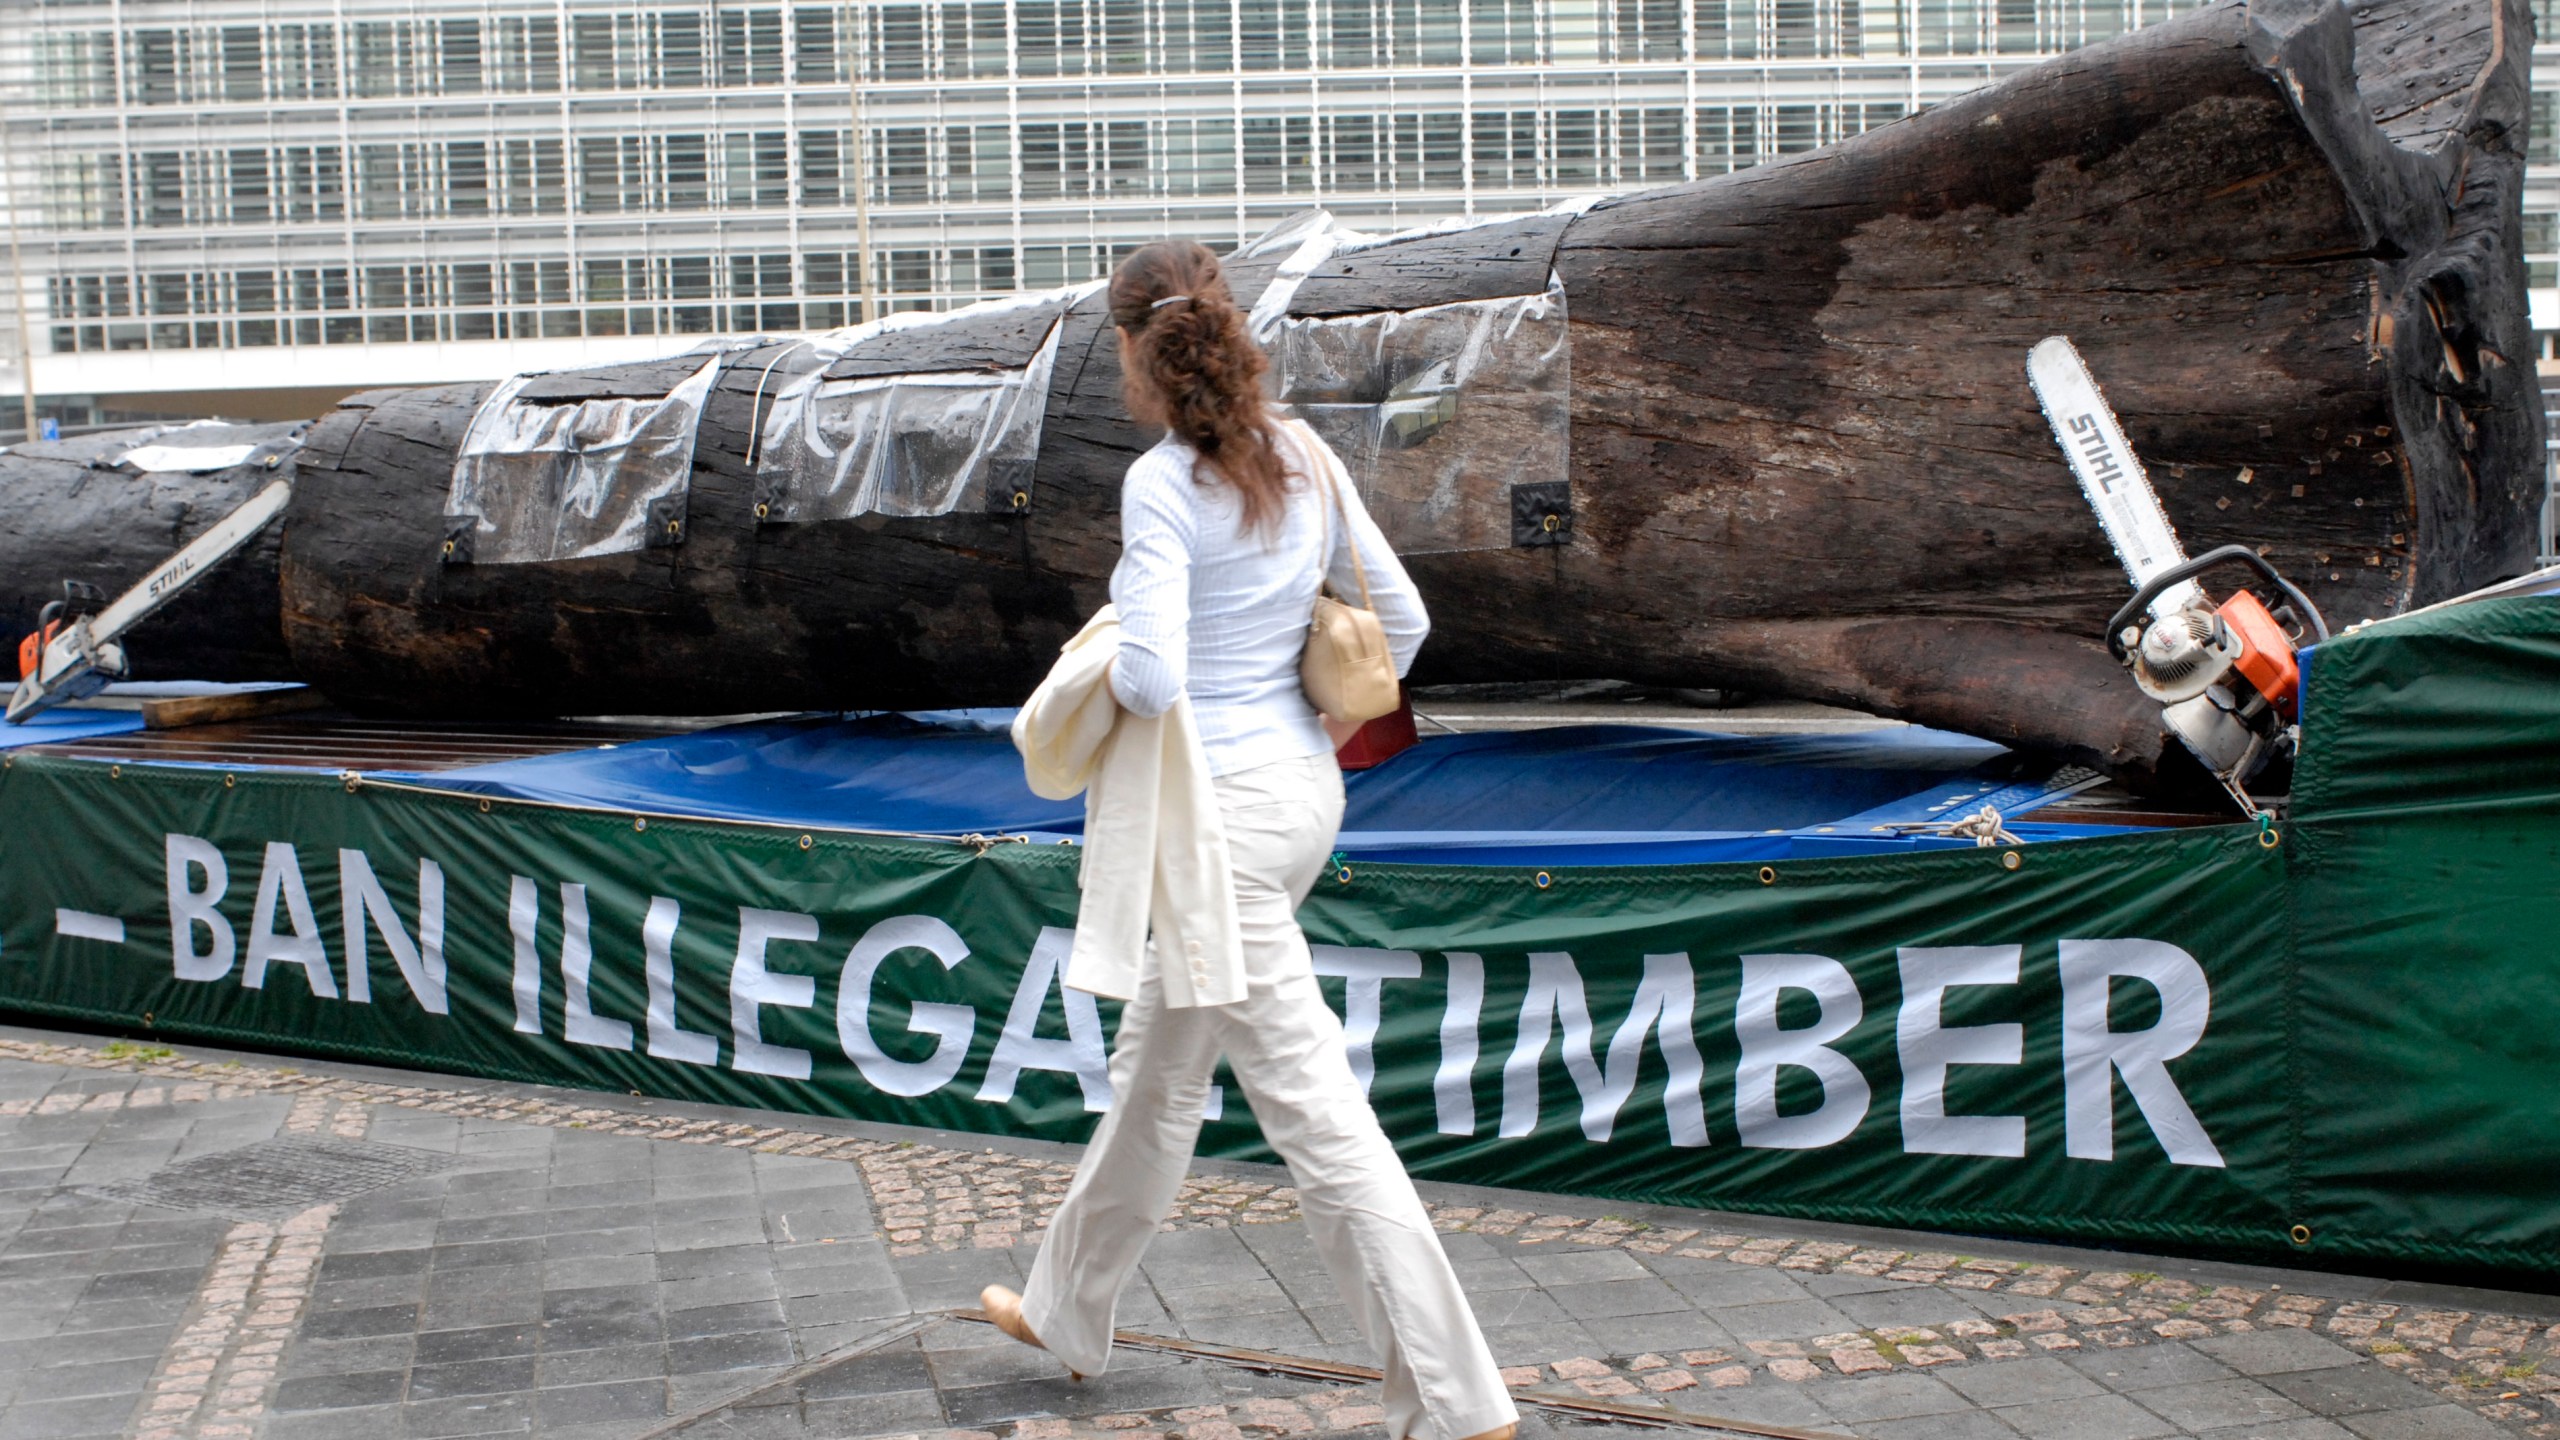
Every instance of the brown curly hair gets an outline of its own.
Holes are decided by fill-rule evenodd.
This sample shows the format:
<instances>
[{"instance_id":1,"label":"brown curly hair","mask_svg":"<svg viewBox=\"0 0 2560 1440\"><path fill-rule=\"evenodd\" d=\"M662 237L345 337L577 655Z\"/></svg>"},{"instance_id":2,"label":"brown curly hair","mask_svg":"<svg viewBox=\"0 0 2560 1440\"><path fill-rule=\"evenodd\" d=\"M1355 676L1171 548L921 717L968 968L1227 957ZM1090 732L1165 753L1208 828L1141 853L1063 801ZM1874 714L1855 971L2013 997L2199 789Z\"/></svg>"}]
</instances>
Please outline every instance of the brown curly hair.
<instances>
[{"instance_id":1,"label":"brown curly hair","mask_svg":"<svg viewBox=\"0 0 2560 1440\"><path fill-rule=\"evenodd\" d=\"M1125 359L1124 397L1138 421L1162 426L1196 449L1210 478L1233 485L1241 501L1246 530L1262 530L1275 523L1284 508L1290 472L1273 439L1263 382L1269 364L1232 297L1215 254L1194 241L1151 242L1132 253L1115 269L1108 290L1111 317L1120 330Z\"/></svg>"}]
</instances>

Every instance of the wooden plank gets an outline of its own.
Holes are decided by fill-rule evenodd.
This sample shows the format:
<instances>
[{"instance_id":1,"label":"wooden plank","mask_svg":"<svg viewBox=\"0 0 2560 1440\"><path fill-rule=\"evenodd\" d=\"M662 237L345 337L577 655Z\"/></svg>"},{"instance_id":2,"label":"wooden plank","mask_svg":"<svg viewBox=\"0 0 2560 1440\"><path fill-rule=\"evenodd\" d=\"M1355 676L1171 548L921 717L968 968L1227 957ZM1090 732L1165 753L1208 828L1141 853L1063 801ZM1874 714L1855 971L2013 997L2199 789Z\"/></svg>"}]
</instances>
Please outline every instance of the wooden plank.
<instances>
[{"instance_id":1,"label":"wooden plank","mask_svg":"<svg viewBox=\"0 0 2560 1440\"><path fill-rule=\"evenodd\" d=\"M143 699L139 705L146 730L168 730L206 724L250 720L325 708L328 703L323 695L307 687L192 696Z\"/></svg>"}]
</instances>

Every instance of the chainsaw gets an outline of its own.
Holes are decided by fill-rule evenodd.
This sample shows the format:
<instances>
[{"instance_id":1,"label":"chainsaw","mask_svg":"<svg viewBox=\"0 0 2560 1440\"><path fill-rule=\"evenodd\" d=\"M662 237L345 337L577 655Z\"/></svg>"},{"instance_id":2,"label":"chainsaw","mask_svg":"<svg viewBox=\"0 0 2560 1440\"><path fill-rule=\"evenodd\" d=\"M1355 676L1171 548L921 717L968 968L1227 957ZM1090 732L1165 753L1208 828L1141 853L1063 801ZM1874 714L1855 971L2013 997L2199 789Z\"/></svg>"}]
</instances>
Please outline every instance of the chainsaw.
<instances>
[{"instance_id":1,"label":"chainsaw","mask_svg":"<svg viewBox=\"0 0 2560 1440\"><path fill-rule=\"evenodd\" d=\"M145 579L108 603L98 604L100 592L80 582L66 582L65 600L48 603L39 614L37 630L23 639L18 652L20 678L6 705L6 721L17 724L56 704L88 698L129 673L123 636L205 573L254 538L285 509L292 495L292 481L278 478L152 570Z\"/></svg>"},{"instance_id":2,"label":"chainsaw","mask_svg":"<svg viewBox=\"0 0 2560 1440\"><path fill-rule=\"evenodd\" d=\"M2106 646L2144 694L2162 705L2163 723L2250 815L2261 812L2246 787L2274 760L2291 756L2299 745L2300 646L2330 638L2318 608L2255 549L2231 544L2188 559L2120 425L2069 339L2057 335L2032 347L2028 376L2060 446L2136 590L2108 621ZM2244 587L2216 604L2196 582L2196 576L2227 565L2246 566L2277 599L2273 607Z\"/></svg>"}]
</instances>

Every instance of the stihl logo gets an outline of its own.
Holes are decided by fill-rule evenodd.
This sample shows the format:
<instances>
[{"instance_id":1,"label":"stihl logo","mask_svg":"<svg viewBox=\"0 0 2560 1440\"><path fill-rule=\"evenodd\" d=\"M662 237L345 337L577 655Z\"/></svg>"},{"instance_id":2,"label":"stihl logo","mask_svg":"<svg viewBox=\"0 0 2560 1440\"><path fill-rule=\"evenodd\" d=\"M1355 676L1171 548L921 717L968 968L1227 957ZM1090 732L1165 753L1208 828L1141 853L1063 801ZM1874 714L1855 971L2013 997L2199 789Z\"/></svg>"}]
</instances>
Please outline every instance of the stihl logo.
<instances>
[{"instance_id":1,"label":"stihl logo","mask_svg":"<svg viewBox=\"0 0 2560 1440\"><path fill-rule=\"evenodd\" d=\"M2112 492L2114 481L2123 478L2123 469L2096 418L2093 414L2083 414L2071 418L2067 423L2070 431L2082 449L2090 480L2104 490Z\"/></svg>"},{"instance_id":2,"label":"stihl logo","mask_svg":"<svg viewBox=\"0 0 2560 1440\"><path fill-rule=\"evenodd\" d=\"M181 558L153 577L148 584L147 594L155 600L184 583L196 567L192 560Z\"/></svg>"}]
</instances>

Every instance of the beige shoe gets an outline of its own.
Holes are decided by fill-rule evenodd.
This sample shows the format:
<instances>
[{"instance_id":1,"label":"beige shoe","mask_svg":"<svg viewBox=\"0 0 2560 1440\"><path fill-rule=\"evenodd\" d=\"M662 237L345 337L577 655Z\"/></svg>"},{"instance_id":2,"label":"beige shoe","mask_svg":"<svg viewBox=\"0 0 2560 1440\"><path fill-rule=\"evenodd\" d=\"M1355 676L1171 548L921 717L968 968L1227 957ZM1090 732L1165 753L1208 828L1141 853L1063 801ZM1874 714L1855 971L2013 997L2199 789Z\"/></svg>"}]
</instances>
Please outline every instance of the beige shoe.
<instances>
[{"instance_id":1,"label":"beige shoe","mask_svg":"<svg viewBox=\"0 0 2560 1440\"><path fill-rule=\"evenodd\" d=\"M981 1290L980 1307L991 1323L1008 1336L1034 1348L1048 1349L1023 1319L1020 1295L1002 1285L990 1285ZM1070 1368L1071 1379L1081 1382L1083 1376ZM1507 1436L1490 1436L1487 1440L1510 1440Z\"/></svg>"}]
</instances>

